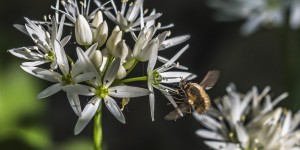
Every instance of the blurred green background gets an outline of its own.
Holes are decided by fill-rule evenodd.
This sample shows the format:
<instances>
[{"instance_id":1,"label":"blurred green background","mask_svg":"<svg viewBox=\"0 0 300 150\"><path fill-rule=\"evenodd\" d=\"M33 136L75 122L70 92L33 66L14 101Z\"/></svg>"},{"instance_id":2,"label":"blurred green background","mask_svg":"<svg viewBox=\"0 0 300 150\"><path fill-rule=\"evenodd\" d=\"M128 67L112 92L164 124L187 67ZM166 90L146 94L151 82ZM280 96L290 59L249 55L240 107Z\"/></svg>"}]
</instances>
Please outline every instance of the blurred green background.
<instances>
[{"instance_id":1,"label":"blurred green background","mask_svg":"<svg viewBox=\"0 0 300 150\"><path fill-rule=\"evenodd\" d=\"M282 50L282 35L280 29L261 30L248 37L241 37L238 30L242 22L224 23L216 22L211 19L212 11L205 6L202 0L190 0L146 0L146 8L155 8L164 15L159 20L164 24L172 22L177 26L171 29L173 36L185 34L191 34L191 38L188 43L192 46L181 58L181 62L190 68L190 71L195 73L200 77L195 80L199 82L208 70L217 69L221 70L221 78L215 87L209 93L213 99L226 93L224 88L233 81L242 92L249 90L253 85L257 85L260 89L268 85L272 87L272 95L277 96L286 91L297 93L296 86L289 89L286 83L298 82L299 78L296 74L300 71L286 68L284 54ZM44 100L37 100L36 95L43 89L47 87L49 83L42 81L27 74L20 69L21 61L5 51L11 48L32 45L31 39L11 26L16 23L23 24L25 16L31 19L41 19L43 15L51 13L50 7L55 1L28 0L24 1L3 1L0 7L0 126L0 150L13 150L17 149L28 150L50 150L54 149L65 150L92 150L92 123L79 135L74 136L73 131L77 118L70 107L65 94L61 92ZM195 121L191 115L174 122L164 121L163 116L173 109L168 104L164 97L157 92L156 97L156 122L151 122L148 100L142 98L132 101L125 112L127 125L120 124L105 108L103 116L104 147L108 150L131 149L156 150L209 149L202 144L202 140L195 135L195 130L200 128L200 124ZM292 108L299 108L300 101L295 98L298 96L292 96L280 104ZM177 50L171 50L161 53L169 59ZM289 78L289 73L294 73L293 78ZM183 44L174 48L179 49ZM295 60L298 55L293 55Z\"/></svg>"}]
</instances>

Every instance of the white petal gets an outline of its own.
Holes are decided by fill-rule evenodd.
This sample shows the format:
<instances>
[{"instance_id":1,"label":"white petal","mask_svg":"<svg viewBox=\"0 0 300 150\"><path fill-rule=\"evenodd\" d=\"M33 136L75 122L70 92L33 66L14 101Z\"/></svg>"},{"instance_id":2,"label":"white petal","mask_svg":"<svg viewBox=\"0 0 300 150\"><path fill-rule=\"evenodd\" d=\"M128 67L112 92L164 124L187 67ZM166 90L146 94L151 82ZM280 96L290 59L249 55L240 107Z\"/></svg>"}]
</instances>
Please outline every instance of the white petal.
<instances>
[{"instance_id":1,"label":"white petal","mask_svg":"<svg viewBox=\"0 0 300 150\"><path fill-rule=\"evenodd\" d=\"M63 74L65 75L69 74L69 66L68 62L67 57L63 48L60 43L56 40L55 39L54 45L54 49L57 60L58 65Z\"/></svg>"},{"instance_id":2,"label":"white petal","mask_svg":"<svg viewBox=\"0 0 300 150\"><path fill-rule=\"evenodd\" d=\"M76 114L76 115L80 117L82 112L82 111L79 98L77 94L72 93L68 92L66 92L67 94L68 99L71 106L73 110Z\"/></svg>"},{"instance_id":3,"label":"white petal","mask_svg":"<svg viewBox=\"0 0 300 150\"><path fill-rule=\"evenodd\" d=\"M43 56L40 54L32 52L29 53L25 51L25 48L27 47L19 47L21 48L16 48L8 50L8 52L15 56L23 59L32 60L39 60L43 59Z\"/></svg>"},{"instance_id":4,"label":"white petal","mask_svg":"<svg viewBox=\"0 0 300 150\"><path fill-rule=\"evenodd\" d=\"M260 14L259 16L255 15L250 16L248 20L247 19L246 23L244 23L241 29L241 33L246 36L256 31L257 29L258 31L258 29L265 17L264 14Z\"/></svg>"},{"instance_id":5,"label":"white petal","mask_svg":"<svg viewBox=\"0 0 300 150\"><path fill-rule=\"evenodd\" d=\"M78 95L91 96L92 96L96 94L94 93L95 89L92 87L84 85L76 84L78 85L69 85L62 87L63 90L67 92L78 94Z\"/></svg>"},{"instance_id":6,"label":"white petal","mask_svg":"<svg viewBox=\"0 0 300 150\"><path fill-rule=\"evenodd\" d=\"M105 104L109 111L121 122L125 124L125 118L121 110L115 101L115 100L108 96L107 95L104 99Z\"/></svg>"},{"instance_id":7,"label":"white petal","mask_svg":"<svg viewBox=\"0 0 300 150\"><path fill-rule=\"evenodd\" d=\"M291 130L290 131L291 127L292 119L292 115L291 111L288 111L283 122L283 124L281 134L282 137L286 136Z\"/></svg>"},{"instance_id":8,"label":"white petal","mask_svg":"<svg viewBox=\"0 0 300 150\"><path fill-rule=\"evenodd\" d=\"M65 47L65 46L70 40L72 36L68 36L64 38L61 40L61 46L64 47Z\"/></svg>"},{"instance_id":9,"label":"white petal","mask_svg":"<svg viewBox=\"0 0 300 150\"><path fill-rule=\"evenodd\" d=\"M196 134L201 137L206 139L219 140L225 140L221 135L216 132L213 132L208 130L201 129L199 130L198 131L197 129Z\"/></svg>"},{"instance_id":10,"label":"white petal","mask_svg":"<svg viewBox=\"0 0 300 150\"><path fill-rule=\"evenodd\" d=\"M29 35L25 27L25 26L17 24L12 25L17 29L23 33L27 35Z\"/></svg>"},{"instance_id":11,"label":"white petal","mask_svg":"<svg viewBox=\"0 0 300 150\"><path fill-rule=\"evenodd\" d=\"M149 94L149 98L150 108L152 121L156 120L154 118L155 101L155 97L154 92L152 85L148 82L148 88L151 93Z\"/></svg>"},{"instance_id":12,"label":"white petal","mask_svg":"<svg viewBox=\"0 0 300 150\"><path fill-rule=\"evenodd\" d=\"M162 42L162 44L159 49L160 50L164 50L170 47L172 47L182 43L188 40L189 38L190 40L190 35L184 35L182 36L174 37L166 40Z\"/></svg>"},{"instance_id":13,"label":"white petal","mask_svg":"<svg viewBox=\"0 0 300 150\"><path fill-rule=\"evenodd\" d=\"M106 87L109 87L114 80L119 69L120 65L120 58L116 58L109 67L106 73L104 79L104 83L102 84Z\"/></svg>"},{"instance_id":14,"label":"white petal","mask_svg":"<svg viewBox=\"0 0 300 150\"><path fill-rule=\"evenodd\" d=\"M74 82L77 83L84 82L85 81L92 80L95 76L95 74L91 72L89 73L84 73L79 75L74 78Z\"/></svg>"},{"instance_id":15,"label":"white petal","mask_svg":"<svg viewBox=\"0 0 300 150\"><path fill-rule=\"evenodd\" d=\"M62 86L62 85L61 83L57 83L57 84L52 85L41 92L37 95L38 100L39 99L42 99L50 96L60 91Z\"/></svg>"},{"instance_id":16,"label":"white petal","mask_svg":"<svg viewBox=\"0 0 300 150\"><path fill-rule=\"evenodd\" d=\"M187 45L183 48L174 56L165 64L163 66L164 68L168 68L170 66L184 53L189 47L189 45Z\"/></svg>"},{"instance_id":17,"label":"white petal","mask_svg":"<svg viewBox=\"0 0 300 150\"><path fill-rule=\"evenodd\" d=\"M179 64L180 63L173 63L173 65L171 65L178 69L184 70L188 70L188 68ZM161 56L158 56L157 60L158 58L158 62L159 61L165 64L166 63L169 61L168 59Z\"/></svg>"},{"instance_id":18,"label":"white petal","mask_svg":"<svg viewBox=\"0 0 300 150\"><path fill-rule=\"evenodd\" d=\"M211 130L216 131L219 129L223 130L222 129L222 125L217 121L213 118L209 116L205 115L201 115L197 113L193 113L193 115L202 125Z\"/></svg>"},{"instance_id":19,"label":"white petal","mask_svg":"<svg viewBox=\"0 0 300 150\"><path fill-rule=\"evenodd\" d=\"M157 49L153 49L151 53L150 52L150 56L147 69L147 73L150 73L150 71L154 70L155 64L156 66L157 57L157 53L158 53Z\"/></svg>"},{"instance_id":20,"label":"white petal","mask_svg":"<svg viewBox=\"0 0 300 150\"><path fill-rule=\"evenodd\" d=\"M163 72L159 74L163 77L163 80L160 82L165 83L177 83L181 81L181 80L186 78L187 77L191 76L194 74L187 72L179 72L174 71L170 72ZM197 76L192 76L195 77Z\"/></svg>"},{"instance_id":21,"label":"white petal","mask_svg":"<svg viewBox=\"0 0 300 150\"><path fill-rule=\"evenodd\" d=\"M61 75L60 75L57 73L49 70L41 69L43 68L32 67L20 66L23 70L30 74L42 79L52 82L57 82L60 78L61 80Z\"/></svg>"},{"instance_id":22,"label":"white petal","mask_svg":"<svg viewBox=\"0 0 300 150\"><path fill-rule=\"evenodd\" d=\"M243 144L242 145L242 147L247 147L247 145L249 142L249 136L246 131L245 127L242 126L241 123L238 123L234 126L236 127L236 131L239 143Z\"/></svg>"},{"instance_id":23,"label":"white petal","mask_svg":"<svg viewBox=\"0 0 300 150\"><path fill-rule=\"evenodd\" d=\"M238 144L224 142L212 141L204 141L205 144L210 147L217 150L242 150L241 147L240 149Z\"/></svg>"},{"instance_id":24,"label":"white petal","mask_svg":"<svg viewBox=\"0 0 300 150\"><path fill-rule=\"evenodd\" d=\"M122 98L129 98L145 96L150 94L150 91L147 89L137 87L129 86L113 86L115 87L110 87L109 90L109 95L113 97Z\"/></svg>"},{"instance_id":25,"label":"white petal","mask_svg":"<svg viewBox=\"0 0 300 150\"><path fill-rule=\"evenodd\" d=\"M102 100L95 97L93 99L89 101L89 102L85 107L82 112L81 116L77 122L74 130L74 134L76 135L80 133L90 121L93 117L97 111L101 101Z\"/></svg>"},{"instance_id":26,"label":"white petal","mask_svg":"<svg viewBox=\"0 0 300 150\"><path fill-rule=\"evenodd\" d=\"M50 61L42 60L44 61L40 61L26 62L22 63L22 66L31 67L33 67L41 65L49 62Z\"/></svg>"},{"instance_id":27,"label":"white petal","mask_svg":"<svg viewBox=\"0 0 300 150\"><path fill-rule=\"evenodd\" d=\"M79 48L77 48L77 51L78 59L81 61L79 62L82 69L83 70L88 73L89 72L95 73L94 74L96 77L99 83L101 80L101 78L98 72L87 55Z\"/></svg>"}]
</instances>

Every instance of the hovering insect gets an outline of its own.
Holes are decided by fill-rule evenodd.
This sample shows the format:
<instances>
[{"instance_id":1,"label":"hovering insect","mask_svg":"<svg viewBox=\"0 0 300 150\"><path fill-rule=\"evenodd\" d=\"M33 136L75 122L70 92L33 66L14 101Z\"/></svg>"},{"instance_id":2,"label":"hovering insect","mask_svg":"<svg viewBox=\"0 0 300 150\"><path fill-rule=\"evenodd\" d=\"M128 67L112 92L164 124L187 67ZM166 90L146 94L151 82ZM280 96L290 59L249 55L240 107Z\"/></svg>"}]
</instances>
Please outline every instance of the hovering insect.
<instances>
[{"instance_id":1,"label":"hovering insect","mask_svg":"<svg viewBox=\"0 0 300 150\"><path fill-rule=\"evenodd\" d=\"M192 109L193 110L200 114L207 112L210 109L211 105L211 101L208 95L205 90L212 88L217 81L221 72L214 70L208 72L200 84L194 83L190 83L186 82L186 79L183 79L179 84L179 85L185 96L185 100L180 104L177 109L173 111L171 112L167 115L165 117L166 120L175 120L178 118L183 117L178 113L178 109L180 109L183 114L191 113Z\"/></svg>"}]
</instances>

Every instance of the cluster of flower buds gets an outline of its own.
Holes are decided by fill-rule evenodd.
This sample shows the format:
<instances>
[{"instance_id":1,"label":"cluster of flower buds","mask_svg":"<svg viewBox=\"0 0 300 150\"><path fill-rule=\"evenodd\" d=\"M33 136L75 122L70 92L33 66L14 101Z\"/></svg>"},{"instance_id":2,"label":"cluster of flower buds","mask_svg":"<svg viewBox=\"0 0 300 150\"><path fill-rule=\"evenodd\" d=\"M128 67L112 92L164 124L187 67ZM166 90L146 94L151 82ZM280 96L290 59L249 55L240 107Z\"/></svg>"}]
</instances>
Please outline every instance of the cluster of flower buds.
<instances>
[{"instance_id":1,"label":"cluster of flower buds","mask_svg":"<svg viewBox=\"0 0 300 150\"><path fill-rule=\"evenodd\" d=\"M45 17L43 21L35 21L25 18L26 22L25 25L15 25L16 28L30 37L33 41L33 46L26 46L7 50L14 56L27 60L26 62L22 63L21 68L28 73L41 79L54 83L37 95L39 99L46 98L60 91L65 92L68 100L75 113L79 118L75 127L75 134L80 133L93 117L103 104L120 122L125 123L125 118L119 105L122 104L122 108L129 102L130 98L145 96L149 96L151 116L154 121L154 108L155 104L154 93L154 88L163 93L170 102L177 108L177 105L170 93L177 91L167 84L180 82L182 78L193 75L192 73L186 72L187 68L180 65L177 61L180 56L188 49L188 45L184 46L180 51L170 59L158 56L160 50L161 51L176 45L183 43L189 39L189 35L186 35L170 38L171 31L164 31L158 34L158 30L164 30L174 25L161 26L159 22L156 25L155 21L162 15L153 11L147 16L147 11L143 9L143 0L137 0L127 8L127 1L122 1L122 9L118 10L113 0L111 0L103 4L97 0L92 3L88 0L78 3L72 0L57 0L56 5L51 7L54 11L53 16ZM147 75L132 77L127 77L138 63L148 61ZM148 83L148 88L130 86L130 82L143 81ZM83 106L80 100L79 95L90 97L88 103ZM155 67L157 60L164 64L160 67ZM75 31L75 35L66 32L65 27L70 31ZM110 19L113 24L109 26L108 22L104 19ZM95 4L95 9L91 10L91 4ZM168 71L172 69L177 69L180 71ZM71 54L76 52L77 57ZM132 46L127 43L134 43ZM115 98L120 99L116 101Z\"/></svg>"}]
</instances>

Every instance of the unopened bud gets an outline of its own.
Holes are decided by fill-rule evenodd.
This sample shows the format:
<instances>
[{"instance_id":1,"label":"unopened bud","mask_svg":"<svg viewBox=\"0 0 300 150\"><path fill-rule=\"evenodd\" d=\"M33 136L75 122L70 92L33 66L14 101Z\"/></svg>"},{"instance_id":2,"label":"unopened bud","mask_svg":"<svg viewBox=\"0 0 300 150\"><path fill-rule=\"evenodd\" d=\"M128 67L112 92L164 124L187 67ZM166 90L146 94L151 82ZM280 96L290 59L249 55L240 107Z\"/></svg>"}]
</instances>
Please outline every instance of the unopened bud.
<instances>
[{"instance_id":1,"label":"unopened bud","mask_svg":"<svg viewBox=\"0 0 300 150\"><path fill-rule=\"evenodd\" d=\"M116 79L121 79L125 78L127 73L126 72L125 68L121 65L119 68L118 72L116 76Z\"/></svg>"},{"instance_id":2,"label":"unopened bud","mask_svg":"<svg viewBox=\"0 0 300 150\"><path fill-rule=\"evenodd\" d=\"M98 27L94 33L94 42L97 43L98 43L98 47L99 47L103 46L107 39L108 35L108 26L106 22L107 21L105 21L101 23Z\"/></svg>"},{"instance_id":3,"label":"unopened bud","mask_svg":"<svg viewBox=\"0 0 300 150\"><path fill-rule=\"evenodd\" d=\"M115 50L112 51L112 55L115 57L120 57L122 62L124 60L125 60L128 54L128 48L125 42L125 40L123 40L119 42L116 47Z\"/></svg>"},{"instance_id":4,"label":"unopened bud","mask_svg":"<svg viewBox=\"0 0 300 150\"><path fill-rule=\"evenodd\" d=\"M95 15L94 20L93 18L92 24L95 28L99 28L98 27L103 21L103 16L101 11L99 10Z\"/></svg>"},{"instance_id":5,"label":"unopened bud","mask_svg":"<svg viewBox=\"0 0 300 150\"><path fill-rule=\"evenodd\" d=\"M95 67L98 69L101 67L103 60L103 58L100 50L96 50L94 55L91 60Z\"/></svg>"},{"instance_id":6,"label":"unopened bud","mask_svg":"<svg viewBox=\"0 0 300 150\"><path fill-rule=\"evenodd\" d=\"M77 43L81 45L91 45L93 41L93 37L91 29L86 19L81 15L79 15L76 20L75 27L75 35Z\"/></svg>"},{"instance_id":7,"label":"unopened bud","mask_svg":"<svg viewBox=\"0 0 300 150\"><path fill-rule=\"evenodd\" d=\"M111 53L115 50L117 44L121 41L122 37L122 31L120 31L114 30L117 28L115 28L108 40L107 39L107 43L106 46Z\"/></svg>"}]
</instances>

